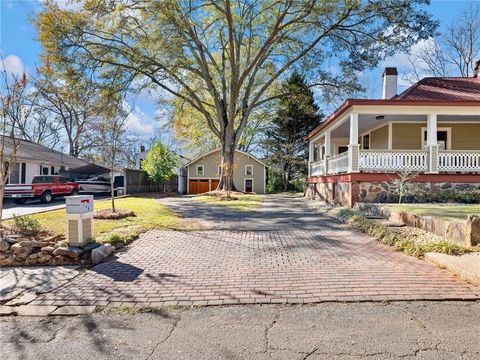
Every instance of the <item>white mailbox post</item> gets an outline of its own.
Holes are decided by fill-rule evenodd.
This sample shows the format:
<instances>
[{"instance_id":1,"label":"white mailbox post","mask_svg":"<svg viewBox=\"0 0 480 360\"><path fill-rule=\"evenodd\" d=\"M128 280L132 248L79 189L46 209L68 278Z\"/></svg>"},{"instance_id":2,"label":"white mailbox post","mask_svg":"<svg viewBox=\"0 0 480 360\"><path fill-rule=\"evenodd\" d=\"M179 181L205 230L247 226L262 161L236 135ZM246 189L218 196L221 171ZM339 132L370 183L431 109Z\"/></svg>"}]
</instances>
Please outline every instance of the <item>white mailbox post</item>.
<instances>
[{"instance_id":1,"label":"white mailbox post","mask_svg":"<svg viewBox=\"0 0 480 360\"><path fill-rule=\"evenodd\" d=\"M93 235L93 195L80 195L78 196L72 196L66 197L66 206L68 234L69 245L78 246L84 245Z\"/></svg>"}]
</instances>

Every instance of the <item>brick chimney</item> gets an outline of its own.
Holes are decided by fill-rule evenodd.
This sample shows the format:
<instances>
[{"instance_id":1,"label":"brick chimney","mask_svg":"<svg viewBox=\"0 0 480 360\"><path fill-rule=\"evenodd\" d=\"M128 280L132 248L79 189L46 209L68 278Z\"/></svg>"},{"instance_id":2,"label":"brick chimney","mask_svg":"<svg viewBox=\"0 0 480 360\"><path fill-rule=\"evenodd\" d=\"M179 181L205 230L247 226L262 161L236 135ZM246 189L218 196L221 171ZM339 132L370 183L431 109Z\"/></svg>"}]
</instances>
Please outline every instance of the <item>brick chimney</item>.
<instances>
[{"instance_id":1,"label":"brick chimney","mask_svg":"<svg viewBox=\"0 0 480 360\"><path fill-rule=\"evenodd\" d=\"M479 60L475 63L474 74L474 78L480 78L480 60Z\"/></svg>"},{"instance_id":2,"label":"brick chimney","mask_svg":"<svg viewBox=\"0 0 480 360\"><path fill-rule=\"evenodd\" d=\"M382 99L390 99L397 95L397 79L398 75L397 68L395 67L386 67L383 73L382 78L383 82L382 87Z\"/></svg>"}]
</instances>

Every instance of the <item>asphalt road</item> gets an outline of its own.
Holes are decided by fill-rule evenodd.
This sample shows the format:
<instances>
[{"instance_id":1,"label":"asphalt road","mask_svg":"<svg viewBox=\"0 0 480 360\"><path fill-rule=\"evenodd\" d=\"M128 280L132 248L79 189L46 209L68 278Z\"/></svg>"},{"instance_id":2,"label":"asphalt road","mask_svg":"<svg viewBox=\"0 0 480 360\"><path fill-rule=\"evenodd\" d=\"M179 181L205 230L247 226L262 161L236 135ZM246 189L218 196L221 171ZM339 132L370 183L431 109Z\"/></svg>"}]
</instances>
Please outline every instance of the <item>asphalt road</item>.
<instances>
[{"instance_id":1,"label":"asphalt road","mask_svg":"<svg viewBox=\"0 0 480 360\"><path fill-rule=\"evenodd\" d=\"M47 211L65 208L65 200L62 196L54 199L51 203L47 204L42 204L39 200L35 200L29 201L23 205L16 205L13 201L9 200L5 200L4 205L2 216L2 220L4 220L12 218L14 214L17 215L30 215ZM99 200L100 199L108 198L108 196L102 195L96 195L95 199Z\"/></svg>"},{"instance_id":2,"label":"asphalt road","mask_svg":"<svg viewBox=\"0 0 480 360\"><path fill-rule=\"evenodd\" d=\"M2 359L79 359L310 359L449 359L480 359L480 302L395 302L391 303L325 303L312 306L283 306L265 305L218 307L202 307L182 309L167 309L148 314L110 314L100 313L90 316L33 318L29 317L9 317L0 319L1 334L0 343Z\"/></svg>"}]
</instances>

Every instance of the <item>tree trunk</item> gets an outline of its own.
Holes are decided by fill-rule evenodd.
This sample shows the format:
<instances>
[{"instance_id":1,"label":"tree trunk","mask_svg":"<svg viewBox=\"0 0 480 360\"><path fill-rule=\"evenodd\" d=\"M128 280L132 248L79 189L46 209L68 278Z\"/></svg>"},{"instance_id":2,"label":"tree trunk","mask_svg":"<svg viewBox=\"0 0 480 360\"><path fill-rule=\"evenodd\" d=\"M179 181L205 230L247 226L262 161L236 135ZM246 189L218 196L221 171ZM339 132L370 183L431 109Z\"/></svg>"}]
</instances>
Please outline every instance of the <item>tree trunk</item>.
<instances>
[{"instance_id":1,"label":"tree trunk","mask_svg":"<svg viewBox=\"0 0 480 360\"><path fill-rule=\"evenodd\" d=\"M0 237L3 236L2 224L3 208L4 192L4 188L3 186L0 190Z\"/></svg>"},{"instance_id":2,"label":"tree trunk","mask_svg":"<svg viewBox=\"0 0 480 360\"><path fill-rule=\"evenodd\" d=\"M114 212L116 211L115 206L114 186L114 176L113 167L111 170L110 187L111 185L111 196L112 212Z\"/></svg>"},{"instance_id":3,"label":"tree trunk","mask_svg":"<svg viewBox=\"0 0 480 360\"><path fill-rule=\"evenodd\" d=\"M222 170L221 179L218 186L217 190L224 190L228 192L232 191L236 191L236 189L233 178L234 170L234 160L235 148L234 141L232 140L230 141L224 141L224 144L222 145L221 158L222 161L221 166Z\"/></svg>"}]
</instances>

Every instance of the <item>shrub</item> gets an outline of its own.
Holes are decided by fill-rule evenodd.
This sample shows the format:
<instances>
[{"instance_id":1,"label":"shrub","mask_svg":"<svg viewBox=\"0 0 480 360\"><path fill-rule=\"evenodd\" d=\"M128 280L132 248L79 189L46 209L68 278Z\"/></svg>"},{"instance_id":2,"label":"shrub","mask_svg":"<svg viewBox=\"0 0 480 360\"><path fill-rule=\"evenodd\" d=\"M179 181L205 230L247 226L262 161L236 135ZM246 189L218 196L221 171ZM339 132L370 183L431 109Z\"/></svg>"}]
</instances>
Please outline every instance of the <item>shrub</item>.
<instances>
[{"instance_id":1,"label":"shrub","mask_svg":"<svg viewBox=\"0 0 480 360\"><path fill-rule=\"evenodd\" d=\"M134 240L135 240L137 236L133 233L126 234L112 233L104 240L104 242L109 243L113 245L126 245L130 243Z\"/></svg>"},{"instance_id":2,"label":"shrub","mask_svg":"<svg viewBox=\"0 0 480 360\"><path fill-rule=\"evenodd\" d=\"M453 255L454 254L461 254L471 252L472 250L460 245L445 241L417 244L409 240L403 236L376 222L367 219L350 209L343 209L338 212L338 217L352 226L367 234L372 236L378 241L384 244L394 247L396 251L400 251L410 256L423 257L426 252L435 252Z\"/></svg>"},{"instance_id":3,"label":"shrub","mask_svg":"<svg viewBox=\"0 0 480 360\"><path fill-rule=\"evenodd\" d=\"M450 189L448 190L443 190L429 193L426 200L432 202L451 202L466 203L470 204L475 203L480 203L480 189L470 189L460 190Z\"/></svg>"},{"instance_id":4,"label":"shrub","mask_svg":"<svg viewBox=\"0 0 480 360\"><path fill-rule=\"evenodd\" d=\"M41 226L38 220L32 217L28 216L21 216L13 215L13 222L14 228L22 234L29 236L33 236L37 235L40 231L41 230Z\"/></svg>"}]
</instances>

